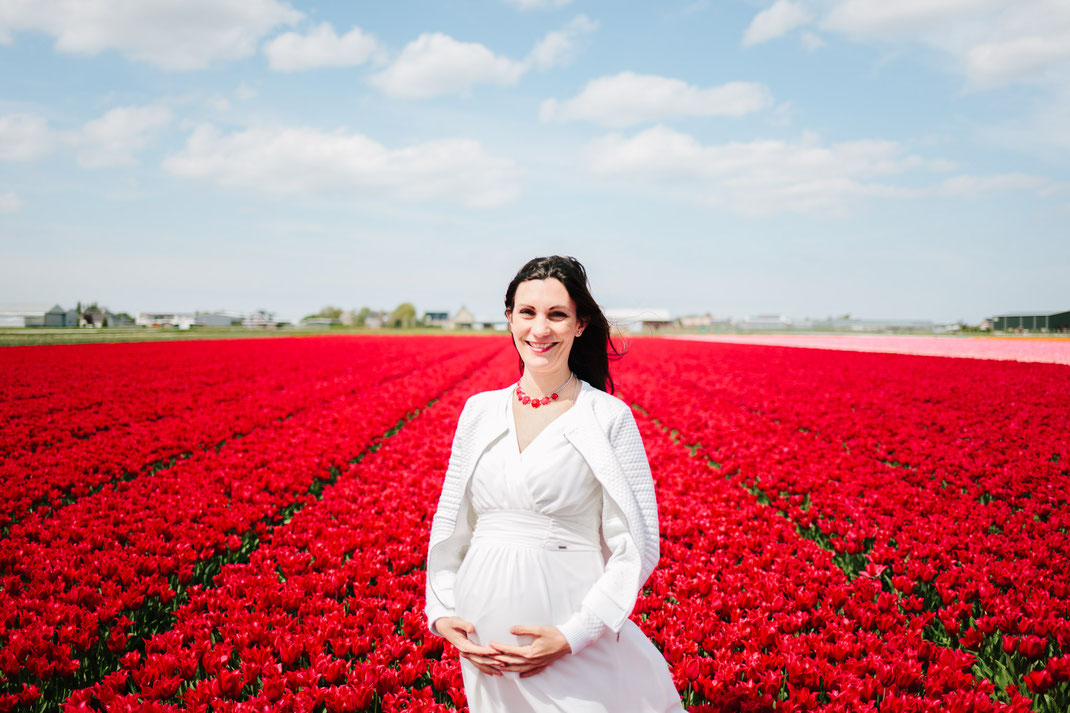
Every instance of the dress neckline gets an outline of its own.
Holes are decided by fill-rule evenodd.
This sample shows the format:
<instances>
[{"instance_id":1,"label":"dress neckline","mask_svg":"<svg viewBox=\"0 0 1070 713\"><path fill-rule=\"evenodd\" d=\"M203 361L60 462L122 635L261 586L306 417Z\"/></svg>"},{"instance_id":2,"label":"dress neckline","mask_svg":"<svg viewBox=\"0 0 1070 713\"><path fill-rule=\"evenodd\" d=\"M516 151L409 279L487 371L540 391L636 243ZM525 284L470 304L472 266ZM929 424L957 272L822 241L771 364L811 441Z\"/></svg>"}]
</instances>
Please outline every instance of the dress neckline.
<instances>
[{"instance_id":1,"label":"dress neckline","mask_svg":"<svg viewBox=\"0 0 1070 713\"><path fill-rule=\"evenodd\" d=\"M511 397L506 403L506 416L514 453L519 457L528 451L542 436L546 432L576 409L580 402L587 387L587 383L577 377L580 385L573 403L570 407L543 427L524 449L520 448L514 408Z\"/></svg>"}]
</instances>

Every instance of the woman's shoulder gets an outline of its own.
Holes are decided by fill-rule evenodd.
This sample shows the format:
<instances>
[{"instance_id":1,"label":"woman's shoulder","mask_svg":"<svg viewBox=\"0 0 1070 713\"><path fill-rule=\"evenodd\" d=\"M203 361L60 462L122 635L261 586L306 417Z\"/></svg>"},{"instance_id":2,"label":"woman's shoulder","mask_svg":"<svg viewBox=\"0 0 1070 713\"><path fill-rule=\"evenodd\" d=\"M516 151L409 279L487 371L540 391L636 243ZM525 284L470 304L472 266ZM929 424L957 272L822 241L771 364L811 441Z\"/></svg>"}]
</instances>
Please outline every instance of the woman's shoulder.
<instances>
[{"instance_id":1,"label":"woman's shoulder","mask_svg":"<svg viewBox=\"0 0 1070 713\"><path fill-rule=\"evenodd\" d=\"M464 412L471 414L482 412L501 402L505 393L513 388L514 384L502 388L489 390L475 393L468 397L464 407Z\"/></svg>"},{"instance_id":2,"label":"woman's shoulder","mask_svg":"<svg viewBox=\"0 0 1070 713\"><path fill-rule=\"evenodd\" d=\"M583 396L597 413L612 419L619 417L622 413L630 412L630 407L620 397L598 389L587 382L583 380Z\"/></svg>"}]
</instances>

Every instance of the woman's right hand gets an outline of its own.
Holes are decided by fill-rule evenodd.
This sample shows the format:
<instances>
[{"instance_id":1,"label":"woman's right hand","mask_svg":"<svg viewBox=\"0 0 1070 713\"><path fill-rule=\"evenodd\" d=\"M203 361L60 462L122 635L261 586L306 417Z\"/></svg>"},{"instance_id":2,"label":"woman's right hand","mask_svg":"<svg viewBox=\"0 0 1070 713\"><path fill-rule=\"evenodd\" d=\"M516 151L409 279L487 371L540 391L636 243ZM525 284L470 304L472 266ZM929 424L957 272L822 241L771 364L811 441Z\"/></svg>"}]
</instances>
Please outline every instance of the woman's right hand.
<instances>
[{"instance_id":1,"label":"woman's right hand","mask_svg":"<svg viewBox=\"0 0 1070 713\"><path fill-rule=\"evenodd\" d=\"M502 675L500 669L501 663L495 657L499 652L492 648L478 646L468 639L468 635L474 633L475 629L473 624L458 617L441 617L434 622L435 629L458 650L461 656L469 660L478 670L489 675Z\"/></svg>"}]
</instances>

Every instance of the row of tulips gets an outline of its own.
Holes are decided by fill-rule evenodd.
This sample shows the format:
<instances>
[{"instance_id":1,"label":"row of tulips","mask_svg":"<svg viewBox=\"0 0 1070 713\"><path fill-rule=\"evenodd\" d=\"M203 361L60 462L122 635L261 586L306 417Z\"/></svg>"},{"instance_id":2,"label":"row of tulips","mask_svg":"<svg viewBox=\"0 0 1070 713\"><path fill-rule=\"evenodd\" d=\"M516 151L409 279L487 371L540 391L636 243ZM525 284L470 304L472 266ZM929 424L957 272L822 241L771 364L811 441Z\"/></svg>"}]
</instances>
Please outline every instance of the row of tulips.
<instances>
[{"instance_id":1,"label":"row of tulips","mask_svg":"<svg viewBox=\"0 0 1070 713\"><path fill-rule=\"evenodd\" d=\"M47 448L68 448L78 440L85 440L124 425L144 420L155 420L196 409L197 398L223 402L241 395L240 386L247 381L272 380L281 374L266 372L256 366L271 352L287 345L259 340L245 349L233 342L220 342L212 348L219 360L202 361L203 351L189 342L175 344L149 343L135 345L94 345L90 347L58 347L28 350L5 350L0 358L13 378L0 386L0 452L6 457Z\"/></svg>"},{"instance_id":2,"label":"row of tulips","mask_svg":"<svg viewBox=\"0 0 1070 713\"><path fill-rule=\"evenodd\" d=\"M877 354L839 353L805 349L737 347L701 348L693 344L667 343L648 345L667 359L678 360L679 373L713 387L721 395L733 397L740 407L752 409L789 426L809 430L839 445L893 464L920 469L925 475L939 474L974 497L1006 499L1028 494L1033 488L1070 475L1070 441L1063 436L1070 428L1070 393L1065 389L1066 367L1042 364L1001 363L969 359L920 358ZM919 368L925 378L912 381L903 377Z\"/></svg>"},{"instance_id":3,"label":"row of tulips","mask_svg":"<svg viewBox=\"0 0 1070 713\"><path fill-rule=\"evenodd\" d=\"M333 473L373 445L378 437L499 350L484 341L414 373L405 359L364 369L358 381L375 385L317 404L287 420L271 423L218 451L208 450L155 474L120 483L82 498L46 520L29 519L17 524L0 544L0 669L7 679L0 690L18 696L21 687L34 686L50 700L71 687L94 680L115 663L115 654L147 634L171 624L171 613L190 584L207 583L222 564L246 558L270 528L316 496ZM410 355L424 356L439 340L409 343Z\"/></svg>"},{"instance_id":4,"label":"row of tulips","mask_svg":"<svg viewBox=\"0 0 1070 713\"><path fill-rule=\"evenodd\" d=\"M442 711L465 704L458 665L453 655L444 656L443 641L427 633L423 616L423 564L427 532L448 456L454 425L467 394L499 385L515 366L515 357L502 350L486 368L474 372L361 461L344 467L336 482L324 491L322 499L297 513L287 525L276 528L245 564L224 567L213 589L193 592L188 603L177 611L175 627L147 641L144 651L125 654L121 668L93 687L77 691L65 702L64 711L88 711L100 706L109 711L331 711Z\"/></svg>"},{"instance_id":5,"label":"row of tulips","mask_svg":"<svg viewBox=\"0 0 1070 713\"><path fill-rule=\"evenodd\" d=\"M676 683L695 713L790 711L1028 711L1029 701L1015 693L1008 705L992 701L993 684L973 677L969 668L976 658L925 641L920 626L904 617L878 581L866 576L850 580L834 562L832 554L800 536L789 522L718 470L691 456L682 445L674 442L646 417L640 417L640 426L657 480L663 532L662 560L636 610L643 627L672 663Z\"/></svg>"},{"instance_id":6,"label":"row of tulips","mask_svg":"<svg viewBox=\"0 0 1070 713\"><path fill-rule=\"evenodd\" d=\"M723 368L724 364L767 358L766 352L754 348L646 342L630 366L637 371L656 362L666 379L655 382L638 377L630 381L635 400L645 403L703 457L717 463L794 522L801 532L826 546L849 573L874 573L898 611L936 643L978 655L972 670L1003 689L1009 684L1036 697L1036 710L1062 711L1068 704L1067 666L1070 649L1070 543L1064 479L1051 474L1022 479L1013 468L973 476L990 484L987 498L968 488L949 484L950 470L931 472L923 466L893 468L880 454L844 445L834 427L851 412L855 434L885 428L880 416L853 407L872 399L862 375L879 366L886 375L897 366L912 370L897 380L884 378L883 398L893 401L919 399L915 390L963 390L940 360L907 359L825 352L822 358L838 367L842 377L826 382L827 396L814 403L805 389L791 406L792 390L767 395L761 379L747 379L764 371L762 366ZM1042 394L1054 387L1019 364L986 363L989 386L999 378L1020 383L1028 373ZM1039 450L1058 449L1043 421L1044 406L1032 436ZM723 369L701 373L689 367L696 355L704 352ZM978 414L948 410L941 415L944 423L978 418ZM960 465L956 477L969 480L971 474ZM942 379L926 378L926 366L939 373ZM989 429L1000 429L1006 424L992 420ZM757 409L758 395L770 397ZM991 432L983 443L999 442ZM750 382L757 394L746 393ZM973 422L973 434L983 430Z\"/></svg>"},{"instance_id":7,"label":"row of tulips","mask_svg":"<svg viewBox=\"0 0 1070 713\"><path fill-rule=\"evenodd\" d=\"M45 449L23 452L0 463L0 476L6 484L0 499L0 524L8 523L40 508L42 517L49 517L53 509L114 481L134 477L204 449L219 447L220 443L319 403L372 385L381 370L375 364L392 364L399 374L419 363L420 355L390 339L366 340L256 340L261 346L253 349L260 360L262 375L246 374L240 359L231 380L218 389L215 371L227 371L234 342L213 343L211 352L176 360L181 367L190 360L207 365L204 382L189 375L187 369L178 369L183 383L164 381L167 388L162 392L152 389L108 399L124 405L125 414L97 432ZM63 424L80 419L83 412L74 406L41 419L23 419L22 428L32 432L41 422ZM40 388L59 403L65 402L65 389L43 381ZM161 366L150 359L144 369L149 375L161 372ZM41 378L31 368L24 379ZM273 369L263 369L264 362L273 364ZM137 372L141 381L147 380L145 373ZM0 355L7 360L11 350Z\"/></svg>"},{"instance_id":8,"label":"row of tulips","mask_svg":"<svg viewBox=\"0 0 1070 713\"><path fill-rule=\"evenodd\" d=\"M259 340L239 342L186 343L169 366L159 352L163 346L174 350L179 344L98 345L62 348L114 369L109 379L128 378L135 387L124 386L112 395L95 390L92 403L70 387L89 379L67 368L51 373L44 368L53 365L47 358L40 364L18 364L19 358L30 350L5 350L0 358L23 381L36 384L51 412L19 414L28 399L6 403L3 443L19 441L6 432L25 433L34 444L44 438L48 448L24 448L0 460L0 525L10 526L32 511L44 519L61 506L117 480L133 478L229 440L313 406L370 387L385 375L405 373L421 363L422 353L392 339L345 340L329 339L303 340ZM443 358L457 352L458 344L445 340ZM129 364L130 354L147 357L139 369Z\"/></svg>"}]
</instances>

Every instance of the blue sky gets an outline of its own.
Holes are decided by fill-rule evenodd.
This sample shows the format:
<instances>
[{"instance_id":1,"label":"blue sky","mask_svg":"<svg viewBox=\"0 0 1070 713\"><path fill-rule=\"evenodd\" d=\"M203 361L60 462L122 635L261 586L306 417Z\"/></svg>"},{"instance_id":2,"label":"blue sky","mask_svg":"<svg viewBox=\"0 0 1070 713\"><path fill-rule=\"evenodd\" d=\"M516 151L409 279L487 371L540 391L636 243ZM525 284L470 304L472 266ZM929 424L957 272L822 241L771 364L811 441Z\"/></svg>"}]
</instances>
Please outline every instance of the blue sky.
<instances>
[{"instance_id":1,"label":"blue sky","mask_svg":"<svg viewBox=\"0 0 1070 713\"><path fill-rule=\"evenodd\" d=\"M328 304L389 309L408 300L421 309L499 314L505 283L528 257L553 253L572 254L587 264L596 298L607 307L666 307L676 314L898 317L975 321L1005 310L1070 309L1070 6L1064 0L736 0L648 3L550 0L288 3L278 0L0 0L0 301L100 302L117 311L265 308L295 318Z\"/></svg>"}]
</instances>

